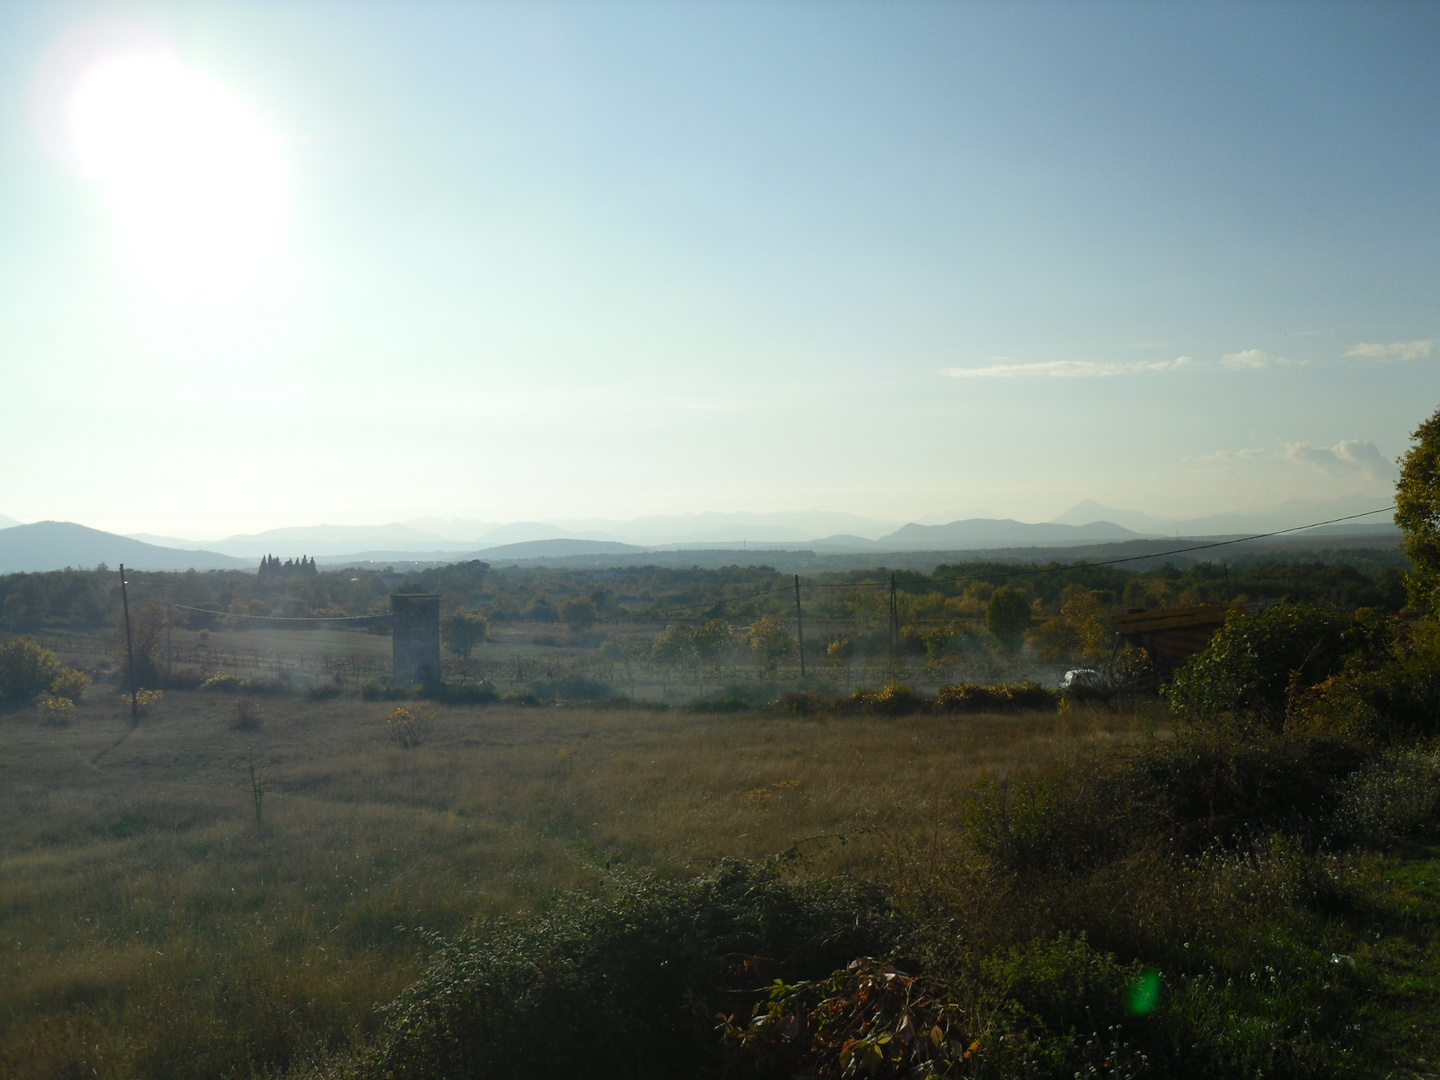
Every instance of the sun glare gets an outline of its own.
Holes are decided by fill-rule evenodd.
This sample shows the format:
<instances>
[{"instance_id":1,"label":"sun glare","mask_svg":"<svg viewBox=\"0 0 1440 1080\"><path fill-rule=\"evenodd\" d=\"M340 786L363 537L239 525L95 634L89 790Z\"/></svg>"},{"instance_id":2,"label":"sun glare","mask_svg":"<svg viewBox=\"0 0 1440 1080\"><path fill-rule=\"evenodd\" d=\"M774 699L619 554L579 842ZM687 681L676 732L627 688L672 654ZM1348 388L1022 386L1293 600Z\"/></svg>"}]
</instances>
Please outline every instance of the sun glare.
<instances>
[{"instance_id":1,"label":"sun glare","mask_svg":"<svg viewBox=\"0 0 1440 1080\"><path fill-rule=\"evenodd\" d=\"M277 142L234 94L167 54L147 51L116 54L97 62L77 81L68 104L70 145L83 171L101 186L123 248L148 308L166 324L210 323L232 319L254 303L278 274L283 226L283 181Z\"/></svg>"}]
</instances>

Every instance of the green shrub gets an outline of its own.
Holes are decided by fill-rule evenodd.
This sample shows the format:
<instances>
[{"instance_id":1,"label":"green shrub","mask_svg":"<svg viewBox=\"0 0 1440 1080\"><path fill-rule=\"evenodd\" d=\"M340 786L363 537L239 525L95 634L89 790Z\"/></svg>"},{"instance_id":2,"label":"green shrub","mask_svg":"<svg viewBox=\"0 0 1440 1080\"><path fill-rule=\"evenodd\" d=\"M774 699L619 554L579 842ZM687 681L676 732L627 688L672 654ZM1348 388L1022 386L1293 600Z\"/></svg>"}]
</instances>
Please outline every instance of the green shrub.
<instances>
[{"instance_id":1,"label":"green shrub","mask_svg":"<svg viewBox=\"0 0 1440 1080\"><path fill-rule=\"evenodd\" d=\"M27 637L12 637L0 642L0 708L27 704L39 694L50 689L63 670L55 654Z\"/></svg>"},{"instance_id":2,"label":"green shrub","mask_svg":"<svg viewBox=\"0 0 1440 1080\"><path fill-rule=\"evenodd\" d=\"M70 668L66 668L57 675L50 686L51 693L59 698L68 699L73 702L79 702L92 683L91 678L83 672Z\"/></svg>"},{"instance_id":3,"label":"green shrub","mask_svg":"<svg viewBox=\"0 0 1440 1080\"><path fill-rule=\"evenodd\" d=\"M937 691L936 704L941 711L962 713L1011 712L1053 709L1059 705L1060 695L1054 691L1032 682L1019 684L999 684L990 686L962 683L943 686Z\"/></svg>"},{"instance_id":4,"label":"green shrub","mask_svg":"<svg viewBox=\"0 0 1440 1080\"><path fill-rule=\"evenodd\" d=\"M1338 671L1354 644L1349 620L1312 605L1283 601L1256 613L1233 611L1207 647L1181 668L1166 693L1176 710L1185 717L1204 720L1228 713L1254 718L1275 728L1283 724L1292 693L1314 686Z\"/></svg>"},{"instance_id":5,"label":"green shrub","mask_svg":"<svg viewBox=\"0 0 1440 1080\"><path fill-rule=\"evenodd\" d=\"M582 1076L596 1080L638 1076L691 1077L718 1070L724 1061L715 1013L746 1014L772 980L822 977L858 956L889 950L896 933L884 899L873 889L847 882L789 884L765 867L726 863L704 878L672 881L650 876L617 882L603 897L571 896L529 920L492 921L474 935L443 947L421 978L394 1003L365 1073L393 1078Z\"/></svg>"},{"instance_id":6,"label":"green shrub","mask_svg":"<svg viewBox=\"0 0 1440 1080\"><path fill-rule=\"evenodd\" d=\"M200 686L201 691L229 693L241 691L247 688L247 683L239 676L229 672L217 671L204 680Z\"/></svg>"},{"instance_id":7,"label":"green shrub","mask_svg":"<svg viewBox=\"0 0 1440 1080\"><path fill-rule=\"evenodd\" d=\"M865 687L858 688L851 696L849 700L852 705L886 716L899 716L911 714L924 708L930 704L927 699L898 683L891 683L877 690Z\"/></svg>"},{"instance_id":8,"label":"green shrub","mask_svg":"<svg viewBox=\"0 0 1440 1080\"><path fill-rule=\"evenodd\" d=\"M1440 747L1405 747L1393 750L1355 773L1344 787L1335 820L1341 831L1357 839L1385 844L1401 839L1433 840L1440 835Z\"/></svg>"},{"instance_id":9,"label":"green shrub","mask_svg":"<svg viewBox=\"0 0 1440 1080\"><path fill-rule=\"evenodd\" d=\"M389 678L370 678L361 684L360 691L362 699L367 701L392 700L402 700L412 696L407 688L395 685Z\"/></svg>"}]
</instances>

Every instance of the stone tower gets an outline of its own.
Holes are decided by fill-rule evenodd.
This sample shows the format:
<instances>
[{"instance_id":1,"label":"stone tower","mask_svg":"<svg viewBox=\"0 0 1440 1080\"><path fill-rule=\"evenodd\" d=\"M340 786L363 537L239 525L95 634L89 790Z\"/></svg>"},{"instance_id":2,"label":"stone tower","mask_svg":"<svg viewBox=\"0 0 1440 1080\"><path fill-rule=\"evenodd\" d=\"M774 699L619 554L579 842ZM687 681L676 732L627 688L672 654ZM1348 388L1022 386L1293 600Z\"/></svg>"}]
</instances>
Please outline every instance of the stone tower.
<instances>
[{"instance_id":1,"label":"stone tower","mask_svg":"<svg viewBox=\"0 0 1440 1080\"><path fill-rule=\"evenodd\" d=\"M391 594L392 611L393 680L398 686L439 683L440 677L439 594Z\"/></svg>"}]
</instances>

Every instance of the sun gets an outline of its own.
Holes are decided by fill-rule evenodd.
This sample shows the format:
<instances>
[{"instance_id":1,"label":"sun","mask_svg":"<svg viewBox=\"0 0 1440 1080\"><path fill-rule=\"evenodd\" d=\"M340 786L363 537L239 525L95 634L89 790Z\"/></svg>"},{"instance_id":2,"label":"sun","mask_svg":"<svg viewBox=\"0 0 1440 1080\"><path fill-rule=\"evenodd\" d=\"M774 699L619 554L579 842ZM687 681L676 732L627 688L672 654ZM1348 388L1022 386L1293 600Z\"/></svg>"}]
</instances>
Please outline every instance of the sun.
<instances>
[{"instance_id":1,"label":"sun","mask_svg":"<svg viewBox=\"0 0 1440 1080\"><path fill-rule=\"evenodd\" d=\"M149 50L112 54L93 64L73 86L67 116L70 145L79 167L100 186L138 289L151 312L170 324L228 320L245 311L272 285L279 270L284 229L284 184L278 143L243 102L226 89L166 52Z\"/></svg>"}]
</instances>

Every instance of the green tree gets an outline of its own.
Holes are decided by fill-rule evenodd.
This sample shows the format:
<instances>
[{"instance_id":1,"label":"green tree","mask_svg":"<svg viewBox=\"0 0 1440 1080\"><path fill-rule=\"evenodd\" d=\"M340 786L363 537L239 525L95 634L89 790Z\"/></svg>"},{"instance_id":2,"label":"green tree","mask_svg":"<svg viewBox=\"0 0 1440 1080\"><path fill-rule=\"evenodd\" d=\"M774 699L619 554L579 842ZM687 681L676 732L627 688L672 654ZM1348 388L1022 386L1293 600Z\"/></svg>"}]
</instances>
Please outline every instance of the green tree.
<instances>
[{"instance_id":1,"label":"green tree","mask_svg":"<svg viewBox=\"0 0 1440 1080\"><path fill-rule=\"evenodd\" d=\"M755 620L751 627L747 636L751 647L761 656L763 669L766 674L773 674L781 660L789 656L795 649L795 643L784 622L772 615L765 615Z\"/></svg>"},{"instance_id":2,"label":"green tree","mask_svg":"<svg viewBox=\"0 0 1440 1080\"><path fill-rule=\"evenodd\" d=\"M598 613L595 602L588 595L566 599L561 607L561 618L572 632L580 633L594 626L598 619Z\"/></svg>"},{"instance_id":3,"label":"green tree","mask_svg":"<svg viewBox=\"0 0 1440 1080\"><path fill-rule=\"evenodd\" d=\"M484 615L477 612L463 612L450 615L443 619L441 627L445 645L452 655L468 660L474 649L486 639L488 632L488 620Z\"/></svg>"},{"instance_id":4,"label":"green tree","mask_svg":"<svg viewBox=\"0 0 1440 1080\"><path fill-rule=\"evenodd\" d=\"M693 631L689 627L677 625L667 627L656 636L651 645L651 657L655 662L669 666L677 666L688 661L694 657L696 649Z\"/></svg>"},{"instance_id":5,"label":"green tree","mask_svg":"<svg viewBox=\"0 0 1440 1080\"><path fill-rule=\"evenodd\" d=\"M713 619L694 629L693 638L697 653L706 659L715 658L731 641L731 628L724 619Z\"/></svg>"},{"instance_id":6,"label":"green tree","mask_svg":"<svg viewBox=\"0 0 1440 1080\"><path fill-rule=\"evenodd\" d=\"M0 707L26 704L38 694L50 688L62 671L60 663L54 653L28 638L16 637L0 642Z\"/></svg>"},{"instance_id":7,"label":"green tree","mask_svg":"<svg viewBox=\"0 0 1440 1080\"><path fill-rule=\"evenodd\" d=\"M986 627L1006 651L1012 652L1018 650L1023 640L1024 632L1032 623L1031 603L1027 592L1019 587L1006 585L995 590L986 606L984 619Z\"/></svg>"},{"instance_id":8,"label":"green tree","mask_svg":"<svg viewBox=\"0 0 1440 1080\"><path fill-rule=\"evenodd\" d=\"M1401 473L1396 488L1396 507L1395 520L1404 534L1403 546L1413 568L1407 580L1412 605L1433 613L1440 613L1440 409L1421 423L1412 436L1412 446L1401 461Z\"/></svg>"}]
</instances>

